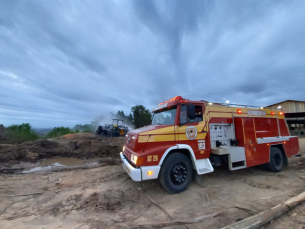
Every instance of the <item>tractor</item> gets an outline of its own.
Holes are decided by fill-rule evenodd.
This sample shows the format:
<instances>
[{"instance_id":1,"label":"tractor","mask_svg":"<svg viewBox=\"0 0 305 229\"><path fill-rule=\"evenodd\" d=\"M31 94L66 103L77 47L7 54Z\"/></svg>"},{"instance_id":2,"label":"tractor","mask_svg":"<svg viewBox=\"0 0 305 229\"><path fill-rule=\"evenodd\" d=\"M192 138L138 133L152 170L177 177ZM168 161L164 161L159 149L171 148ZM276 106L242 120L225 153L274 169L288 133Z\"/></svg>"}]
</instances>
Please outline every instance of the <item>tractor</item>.
<instances>
[{"instance_id":1,"label":"tractor","mask_svg":"<svg viewBox=\"0 0 305 229\"><path fill-rule=\"evenodd\" d=\"M113 137L121 136L125 136L126 135L128 131L128 127L126 126L125 125L124 120L118 119L112 119L112 124L105 124L105 126L99 126L96 132L96 134L104 134Z\"/></svg>"}]
</instances>

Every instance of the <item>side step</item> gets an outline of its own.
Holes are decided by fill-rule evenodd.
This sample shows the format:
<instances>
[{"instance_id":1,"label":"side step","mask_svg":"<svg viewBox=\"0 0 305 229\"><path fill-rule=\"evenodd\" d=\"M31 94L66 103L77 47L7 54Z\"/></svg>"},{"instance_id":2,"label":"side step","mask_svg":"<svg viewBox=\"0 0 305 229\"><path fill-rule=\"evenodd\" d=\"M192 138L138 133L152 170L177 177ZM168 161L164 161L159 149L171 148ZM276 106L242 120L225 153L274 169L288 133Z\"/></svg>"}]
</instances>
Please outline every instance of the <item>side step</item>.
<instances>
[{"instance_id":1,"label":"side step","mask_svg":"<svg viewBox=\"0 0 305 229\"><path fill-rule=\"evenodd\" d=\"M236 170L248 167L246 165L245 149L244 147L236 146L219 146L221 147L212 148L211 153L218 155L228 155L228 160L229 170Z\"/></svg>"}]
</instances>

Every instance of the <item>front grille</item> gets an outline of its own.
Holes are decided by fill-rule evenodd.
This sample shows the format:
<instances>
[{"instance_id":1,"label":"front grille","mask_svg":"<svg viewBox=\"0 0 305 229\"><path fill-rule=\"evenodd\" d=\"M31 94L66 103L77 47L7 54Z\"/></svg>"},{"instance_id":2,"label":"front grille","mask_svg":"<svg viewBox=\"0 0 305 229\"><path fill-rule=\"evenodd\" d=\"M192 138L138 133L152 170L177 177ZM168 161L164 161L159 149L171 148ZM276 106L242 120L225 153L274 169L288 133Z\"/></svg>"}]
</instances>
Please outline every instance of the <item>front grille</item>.
<instances>
[{"instance_id":1,"label":"front grille","mask_svg":"<svg viewBox=\"0 0 305 229\"><path fill-rule=\"evenodd\" d=\"M135 150L136 138L134 139L132 138L137 136L136 135L131 135L127 137L126 144L128 148L134 151Z\"/></svg>"},{"instance_id":2,"label":"front grille","mask_svg":"<svg viewBox=\"0 0 305 229\"><path fill-rule=\"evenodd\" d=\"M124 155L126 158L131 158L131 152L130 154L129 150L126 149L128 148L125 148Z\"/></svg>"}]
</instances>

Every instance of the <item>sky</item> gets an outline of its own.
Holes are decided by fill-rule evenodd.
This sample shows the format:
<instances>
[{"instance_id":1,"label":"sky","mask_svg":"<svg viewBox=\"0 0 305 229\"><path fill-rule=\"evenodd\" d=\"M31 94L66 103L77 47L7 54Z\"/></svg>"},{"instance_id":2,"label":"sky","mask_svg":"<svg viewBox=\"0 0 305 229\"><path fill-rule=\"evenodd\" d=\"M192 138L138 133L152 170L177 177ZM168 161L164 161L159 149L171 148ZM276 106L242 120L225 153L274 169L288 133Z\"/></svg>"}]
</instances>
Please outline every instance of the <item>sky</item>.
<instances>
[{"instance_id":1,"label":"sky","mask_svg":"<svg viewBox=\"0 0 305 229\"><path fill-rule=\"evenodd\" d=\"M196 1L176 0L131 0L127 1L121 0L64 0L40 1L0 0L0 124L9 125L27 122L36 128L63 126L73 127L77 123L89 123L99 115L122 110L128 115L132 106L143 105L151 111L159 103L179 95L186 99L222 102L228 100L233 103L265 106L288 99L304 101L305 67L305 0L268 0L264 1L250 0L239 1L235 0Z\"/></svg>"}]
</instances>

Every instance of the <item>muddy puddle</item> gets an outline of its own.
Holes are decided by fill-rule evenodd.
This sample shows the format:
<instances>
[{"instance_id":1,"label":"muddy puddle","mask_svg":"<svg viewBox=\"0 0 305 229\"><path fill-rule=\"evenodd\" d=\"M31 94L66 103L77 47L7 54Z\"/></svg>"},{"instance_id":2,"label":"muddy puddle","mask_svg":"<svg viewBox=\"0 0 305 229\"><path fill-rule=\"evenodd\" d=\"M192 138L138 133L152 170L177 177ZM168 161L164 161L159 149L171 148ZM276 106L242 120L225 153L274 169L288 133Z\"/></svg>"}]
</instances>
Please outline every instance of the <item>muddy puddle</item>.
<instances>
[{"instance_id":1,"label":"muddy puddle","mask_svg":"<svg viewBox=\"0 0 305 229\"><path fill-rule=\"evenodd\" d=\"M90 168L99 167L100 163L93 159L91 160L83 160L75 158L67 157L53 157L55 158L45 159L40 161L36 163L23 162L15 163L8 163L1 165L0 166L0 172L5 173L24 173L45 172L53 172L67 170L78 169L85 168L83 169Z\"/></svg>"},{"instance_id":2,"label":"muddy puddle","mask_svg":"<svg viewBox=\"0 0 305 229\"><path fill-rule=\"evenodd\" d=\"M22 173L31 173L35 172L52 171L60 171L73 169L82 168L91 168L99 166L99 163L93 160L83 160L75 158L61 157L53 157L55 158L47 159L43 160L39 165L33 168L22 171Z\"/></svg>"},{"instance_id":3,"label":"muddy puddle","mask_svg":"<svg viewBox=\"0 0 305 229\"><path fill-rule=\"evenodd\" d=\"M68 166L73 166L82 165L89 162L92 162L92 160L83 160L75 158L67 157L54 157L52 158L43 160L39 165L39 166L43 167L52 165L56 163L61 165Z\"/></svg>"}]
</instances>

